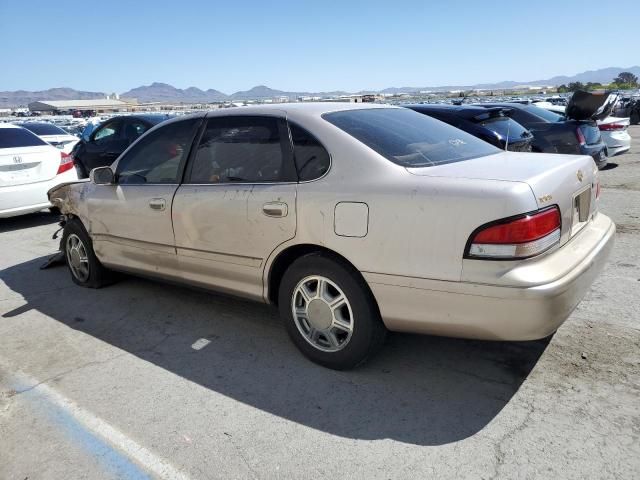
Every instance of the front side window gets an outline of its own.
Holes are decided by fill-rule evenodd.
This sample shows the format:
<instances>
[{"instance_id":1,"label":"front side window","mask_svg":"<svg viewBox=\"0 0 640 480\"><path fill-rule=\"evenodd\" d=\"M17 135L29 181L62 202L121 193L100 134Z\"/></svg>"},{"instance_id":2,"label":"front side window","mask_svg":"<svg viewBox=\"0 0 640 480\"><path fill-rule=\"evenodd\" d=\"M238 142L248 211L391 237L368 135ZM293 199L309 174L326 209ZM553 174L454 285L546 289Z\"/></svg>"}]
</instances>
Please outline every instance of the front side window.
<instances>
[{"instance_id":1,"label":"front side window","mask_svg":"<svg viewBox=\"0 0 640 480\"><path fill-rule=\"evenodd\" d=\"M168 124L152 132L133 146L118 163L116 175L119 184L170 184L179 183L179 176L182 165L188 155L200 119L194 118Z\"/></svg>"},{"instance_id":2,"label":"front side window","mask_svg":"<svg viewBox=\"0 0 640 480\"><path fill-rule=\"evenodd\" d=\"M117 120L119 121L110 122L106 124L98 130L96 132L94 138L94 142L100 143L116 139L119 135L121 127L121 121Z\"/></svg>"},{"instance_id":3,"label":"front side window","mask_svg":"<svg viewBox=\"0 0 640 480\"><path fill-rule=\"evenodd\" d=\"M304 129L294 124L290 124L290 129L294 152L294 158L299 180L300 181L307 181L316 179L322 177L328 170L330 166L330 158L328 153L325 148L321 145L317 139Z\"/></svg>"},{"instance_id":4,"label":"front side window","mask_svg":"<svg viewBox=\"0 0 640 480\"><path fill-rule=\"evenodd\" d=\"M392 162L407 167L427 167L467 160L500 152L499 150L487 143L465 132L433 118L406 108L373 108L369 109L347 110L324 114L323 118Z\"/></svg>"},{"instance_id":5,"label":"front side window","mask_svg":"<svg viewBox=\"0 0 640 480\"><path fill-rule=\"evenodd\" d=\"M278 119L269 117L230 116L228 117L215 117L207 119L207 125L197 149L190 175L190 183L203 184L228 183L234 182L249 183L276 182L283 180L284 155L278 123Z\"/></svg>"}]
</instances>

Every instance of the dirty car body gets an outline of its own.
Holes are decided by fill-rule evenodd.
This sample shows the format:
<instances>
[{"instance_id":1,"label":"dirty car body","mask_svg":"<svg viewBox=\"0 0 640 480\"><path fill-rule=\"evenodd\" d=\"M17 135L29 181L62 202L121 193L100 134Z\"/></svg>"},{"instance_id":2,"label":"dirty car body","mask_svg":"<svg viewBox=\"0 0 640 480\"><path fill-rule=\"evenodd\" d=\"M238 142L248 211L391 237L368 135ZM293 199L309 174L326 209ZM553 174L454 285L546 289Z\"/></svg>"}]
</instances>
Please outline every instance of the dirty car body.
<instances>
[{"instance_id":1,"label":"dirty car body","mask_svg":"<svg viewBox=\"0 0 640 480\"><path fill-rule=\"evenodd\" d=\"M323 103L251 107L204 113L165 122L146 133L109 167L92 171L92 180L52 189L48 195L68 219L63 242L74 282L88 286L101 286L91 279L95 269L109 269L168 279L277 305L295 344L312 360L333 368L351 368L365 359L388 330L495 340L526 340L547 337L561 325L589 288L611 249L615 225L598 210L598 172L589 156L505 152L437 120L404 108Z\"/></svg>"}]
</instances>

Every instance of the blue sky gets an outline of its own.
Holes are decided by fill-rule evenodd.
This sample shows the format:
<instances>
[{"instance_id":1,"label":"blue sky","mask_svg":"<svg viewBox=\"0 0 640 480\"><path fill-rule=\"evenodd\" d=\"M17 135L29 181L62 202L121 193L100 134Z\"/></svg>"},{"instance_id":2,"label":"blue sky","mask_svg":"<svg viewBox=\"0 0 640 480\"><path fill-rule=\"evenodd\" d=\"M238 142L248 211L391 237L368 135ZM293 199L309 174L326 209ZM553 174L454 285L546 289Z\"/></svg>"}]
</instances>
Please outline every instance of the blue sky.
<instances>
[{"instance_id":1,"label":"blue sky","mask_svg":"<svg viewBox=\"0 0 640 480\"><path fill-rule=\"evenodd\" d=\"M393 86L428 86L483 83L505 80L527 81L611 66L627 67L640 64L640 8L636 0L562 2L545 0L521 1L366 1L233 1L176 0L172 1L20 1L0 0L0 90L34 90L63 86L92 91L119 92L156 81L169 83L180 88L195 86L203 89L214 88L229 93L261 84L282 90L311 91L378 89Z\"/></svg>"}]
</instances>

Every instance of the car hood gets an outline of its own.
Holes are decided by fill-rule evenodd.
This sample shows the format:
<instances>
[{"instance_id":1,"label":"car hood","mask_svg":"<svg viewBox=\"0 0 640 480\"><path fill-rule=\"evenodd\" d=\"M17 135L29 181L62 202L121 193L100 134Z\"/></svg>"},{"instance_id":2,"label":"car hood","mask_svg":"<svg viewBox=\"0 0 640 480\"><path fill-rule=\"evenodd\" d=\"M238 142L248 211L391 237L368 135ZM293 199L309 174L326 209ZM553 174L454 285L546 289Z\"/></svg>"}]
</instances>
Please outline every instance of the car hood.
<instances>
[{"instance_id":1,"label":"car hood","mask_svg":"<svg viewBox=\"0 0 640 480\"><path fill-rule=\"evenodd\" d=\"M582 91L575 92L569 101L565 110L565 114L568 119L579 120L601 120L609 116L612 112L614 107L618 100L618 94L609 92L597 93Z\"/></svg>"}]
</instances>

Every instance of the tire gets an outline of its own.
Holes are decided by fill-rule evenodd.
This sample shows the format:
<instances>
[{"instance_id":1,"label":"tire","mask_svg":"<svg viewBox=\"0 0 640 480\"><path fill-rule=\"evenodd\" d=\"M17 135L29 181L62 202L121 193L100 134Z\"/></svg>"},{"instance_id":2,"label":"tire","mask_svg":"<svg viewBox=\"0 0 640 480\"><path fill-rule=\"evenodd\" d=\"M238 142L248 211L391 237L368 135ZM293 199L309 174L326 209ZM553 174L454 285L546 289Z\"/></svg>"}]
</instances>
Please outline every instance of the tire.
<instances>
[{"instance_id":1,"label":"tire","mask_svg":"<svg viewBox=\"0 0 640 480\"><path fill-rule=\"evenodd\" d=\"M341 370L353 368L363 363L382 346L386 333L375 299L361 275L349 265L333 256L322 253L315 253L301 257L292 263L286 271L280 284L278 295L280 315L293 342L304 355L314 362L332 369ZM299 313L294 316L294 305Z\"/></svg>"},{"instance_id":2,"label":"tire","mask_svg":"<svg viewBox=\"0 0 640 480\"><path fill-rule=\"evenodd\" d=\"M92 242L82 223L76 218L70 220L65 224L61 244L64 253L65 261L68 267L73 282L81 286L89 288L100 288L114 282L116 278L115 273L103 266L97 258L93 249Z\"/></svg>"}]
</instances>

